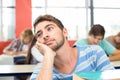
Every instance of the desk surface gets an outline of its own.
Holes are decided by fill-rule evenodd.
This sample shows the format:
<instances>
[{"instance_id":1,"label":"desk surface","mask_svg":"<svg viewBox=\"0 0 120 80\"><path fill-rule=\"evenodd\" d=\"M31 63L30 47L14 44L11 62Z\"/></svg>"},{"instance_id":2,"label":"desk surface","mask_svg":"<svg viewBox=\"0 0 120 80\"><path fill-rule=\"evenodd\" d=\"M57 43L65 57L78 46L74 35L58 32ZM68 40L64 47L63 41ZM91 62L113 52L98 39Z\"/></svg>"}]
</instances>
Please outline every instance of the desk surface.
<instances>
[{"instance_id":1,"label":"desk surface","mask_svg":"<svg viewBox=\"0 0 120 80\"><path fill-rule=\"evenodd\" d=\"M0 65L0 76L14 76L21 75L19 76L24 75L30 75L33 71L36 65Z\"/></svg>"},{"instance_id":2,"label":"desk surface","mask_svg":"<svg viewBox=\"0 0 120 80\"><path fill-rule=\"evenodd\" d=\"M111 63L112 63L114 67L119 67L120 69L120 61L111 61Z\"/></svg>"}]
</instances>

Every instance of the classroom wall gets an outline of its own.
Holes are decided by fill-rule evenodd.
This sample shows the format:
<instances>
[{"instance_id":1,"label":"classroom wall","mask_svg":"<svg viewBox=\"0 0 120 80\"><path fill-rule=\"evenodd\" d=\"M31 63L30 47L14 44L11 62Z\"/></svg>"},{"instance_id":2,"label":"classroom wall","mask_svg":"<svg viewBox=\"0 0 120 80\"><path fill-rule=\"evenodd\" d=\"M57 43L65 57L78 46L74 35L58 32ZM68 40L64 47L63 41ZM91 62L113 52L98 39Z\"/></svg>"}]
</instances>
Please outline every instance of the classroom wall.
<instances>
[{"instance_id":1,"label":"classroom wall","mask_svg":"<svg viewBox=\"0 0 120 80\"><path fill-rule=\"evenodd\" d=\"M32 18L31 13L31 0L16 0L16 37L18 38L19 37L22 30L26 28L31 28L32 26L32 25L31 21L32 23L31 16Z\"/></svg>"}]
</instances>

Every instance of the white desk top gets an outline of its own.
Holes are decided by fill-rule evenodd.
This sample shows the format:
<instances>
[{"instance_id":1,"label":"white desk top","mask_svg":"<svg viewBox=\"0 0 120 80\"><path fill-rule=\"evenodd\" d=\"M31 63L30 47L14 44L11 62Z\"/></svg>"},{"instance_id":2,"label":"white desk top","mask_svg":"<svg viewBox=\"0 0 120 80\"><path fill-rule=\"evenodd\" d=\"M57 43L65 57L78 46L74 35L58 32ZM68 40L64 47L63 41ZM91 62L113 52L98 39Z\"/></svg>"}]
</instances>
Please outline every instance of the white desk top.
<instances>
[{"instance_id":1,"label":"white desk top","mask_svg":"<svg viewBox=\"0 0 120 80\"><path fill-rule=\"evenodd\" d=\"M120 67L120 61L111 61L111 63L112 63L114 67Z\"/></svg>"},{"instance_id":2,"label":"white desk top","mask_svg":"<svg viewBox=\"0 0 120 80\"><path fill-rule=\"evenodd\" d=\"M27 74L28 72L28 74L32 73L36 65L0 65L0 75L7 75L11 74L9 75L13 74L13 75L17 74L21 75L22 74Z\"/></svg>"}]
</instances>

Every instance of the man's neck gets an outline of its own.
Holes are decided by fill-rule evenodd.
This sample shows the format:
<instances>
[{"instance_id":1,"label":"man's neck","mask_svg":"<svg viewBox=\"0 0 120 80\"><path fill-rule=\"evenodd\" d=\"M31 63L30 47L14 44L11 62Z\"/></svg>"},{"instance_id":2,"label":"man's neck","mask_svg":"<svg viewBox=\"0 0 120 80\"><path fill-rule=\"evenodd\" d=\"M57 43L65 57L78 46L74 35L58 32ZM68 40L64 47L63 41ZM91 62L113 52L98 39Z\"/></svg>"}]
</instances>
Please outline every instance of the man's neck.
<instances>
[{"instance_id":1,"label":"man's neck","mask_svg":"<svg viewBox=\"0 0 120 80\"><path fill-rule=\"evenodd\" d=\"M55 65L54 63L56 69L61 72L65 73L69 73L69 70L71 73L71 69L72 71L77 61L77 52L76 48L72 48L70 47L69 49L60 54L57 54L55 58L55 63L54 61ZM66 68L67 68L67 69L66 70Z\"/></svg>"}]
</instances>

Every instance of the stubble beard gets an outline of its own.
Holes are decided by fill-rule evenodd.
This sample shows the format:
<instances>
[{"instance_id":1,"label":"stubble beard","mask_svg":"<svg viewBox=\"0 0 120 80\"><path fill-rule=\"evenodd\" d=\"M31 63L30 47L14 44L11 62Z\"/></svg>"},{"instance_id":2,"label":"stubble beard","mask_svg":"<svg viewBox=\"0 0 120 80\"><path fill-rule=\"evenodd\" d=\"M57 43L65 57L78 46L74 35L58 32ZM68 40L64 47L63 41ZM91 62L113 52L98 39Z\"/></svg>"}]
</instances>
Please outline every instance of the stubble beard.
<instances>
[{"instance_id":1,"label":"stubble beard","mask_svg":"<svg viewBox=\"0 0 120 80\"><path fill-rule=\"evenodd\" d=\"M64 37L62 35L62 39L58 42L56 42L56 45L52 46L51 47L52 50L56 51L60 49L63 45L65 41Z\"/></svg>"}]
</instances>

